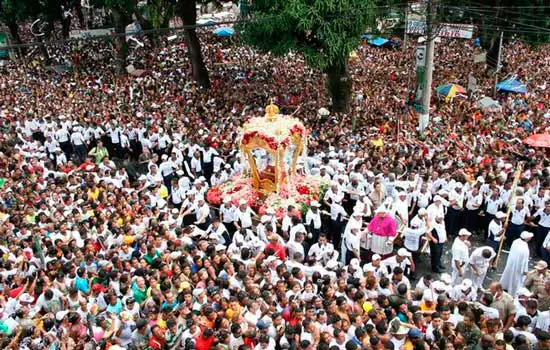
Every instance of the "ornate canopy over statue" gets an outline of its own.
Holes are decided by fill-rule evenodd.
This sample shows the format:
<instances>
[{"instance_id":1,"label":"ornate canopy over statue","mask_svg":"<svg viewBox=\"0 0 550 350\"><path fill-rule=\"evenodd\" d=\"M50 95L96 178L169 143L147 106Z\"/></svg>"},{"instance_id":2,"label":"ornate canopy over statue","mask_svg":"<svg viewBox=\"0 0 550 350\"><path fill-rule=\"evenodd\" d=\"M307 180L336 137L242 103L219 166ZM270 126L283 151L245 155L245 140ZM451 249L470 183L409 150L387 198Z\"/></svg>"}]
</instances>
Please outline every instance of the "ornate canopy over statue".
<instances>
[{"instance_id":1,"label":"ornate canopy over statue","mask_svg":"<svg viewBox=\"0 0 550 350\"><path fill-rule=\"evenodd\" d=\"M243 125L239 145L240 150L243 156L248 161L252 178L252 184L257 190L265 195L275 192L279 192L283 184L295 175L298 159L304 150L307 143L306 130L302 122L296 118L279 114L279 108L271 102L265 109L265 116L252 118Z\"/></svg>"}]
</instances>

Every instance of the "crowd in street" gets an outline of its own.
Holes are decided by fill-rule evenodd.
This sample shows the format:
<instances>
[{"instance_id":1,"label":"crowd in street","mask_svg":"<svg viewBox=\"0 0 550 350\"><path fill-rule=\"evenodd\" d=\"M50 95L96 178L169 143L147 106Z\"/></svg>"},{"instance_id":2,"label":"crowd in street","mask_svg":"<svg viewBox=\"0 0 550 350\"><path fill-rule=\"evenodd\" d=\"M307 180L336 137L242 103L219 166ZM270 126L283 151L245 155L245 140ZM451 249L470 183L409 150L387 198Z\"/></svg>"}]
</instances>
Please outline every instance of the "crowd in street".
<instances>
[{"instance_id":1,"label":"crowd in street","mask_svg":"<svg viewBox=\"0 0 550 350\"><path fill-rule=\"evenodd\" d=\"M482 110L476 101L491 93L495 78L474 62L474 41L445 39L436 47L435 84L457 83L466 86L471 73L477 78L477 89L471 95L447 101L434 96L430 125L419 138L412 97L414 49L381 49L362 44L349 64L353 85L353 101L350 113L322 115L318 109L331 108L322 73L306 65L300 55L273 56L203 33L203 49L213 88L199 89L192 81L186 46L178 40L132 49L128 62L143 74L116 76L110 46L101 40L57 50L56 63L72 63L66 74L44 69L38 62L14 63L4 68L0 77L0 254L0 347L4 349L330 349L550 349L550 162L545 149L528 147L520 141L532 133L547 133L550 125L550 90L545 87L550 73L550 47L533 48L518 41L505 44L503 75L513 75L529 86L527 94L499 94L500 109ZM312 132L303 169L330 182L328 191L301 216L291 206L281 221L269 210L260 216L244 201L213 207L205 201L208 189L247 169L236 147L241 124L251 116L261 116L270 97L285 114L295 113ZM496 265L505 266L501 277L488 282L486 275ZM450 267L442 262L445 249L451 251Z\"/></svg>"}]
</instances>

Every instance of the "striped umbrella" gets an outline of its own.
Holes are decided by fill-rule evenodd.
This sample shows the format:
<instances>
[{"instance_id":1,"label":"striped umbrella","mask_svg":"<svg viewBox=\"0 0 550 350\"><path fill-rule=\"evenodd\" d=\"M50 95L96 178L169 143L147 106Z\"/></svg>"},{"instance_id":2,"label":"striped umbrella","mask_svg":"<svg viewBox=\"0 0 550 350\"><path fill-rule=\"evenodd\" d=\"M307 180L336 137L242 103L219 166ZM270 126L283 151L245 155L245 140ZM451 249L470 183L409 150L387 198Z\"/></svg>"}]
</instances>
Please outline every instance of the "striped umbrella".
<instances>
[{"instance_id":1,"label":"striped umbrella","mask_svg":"<svg viewBox=\"0 0 550 350\"><path fill-rule=\"evenodd\" d=\"M462 87L460 85L452 84L446 84L440 86L436 88L437 93L443 96L447 99L453 98L458 94L466 94L466 90Z\"/></svg>"}]
</instances>

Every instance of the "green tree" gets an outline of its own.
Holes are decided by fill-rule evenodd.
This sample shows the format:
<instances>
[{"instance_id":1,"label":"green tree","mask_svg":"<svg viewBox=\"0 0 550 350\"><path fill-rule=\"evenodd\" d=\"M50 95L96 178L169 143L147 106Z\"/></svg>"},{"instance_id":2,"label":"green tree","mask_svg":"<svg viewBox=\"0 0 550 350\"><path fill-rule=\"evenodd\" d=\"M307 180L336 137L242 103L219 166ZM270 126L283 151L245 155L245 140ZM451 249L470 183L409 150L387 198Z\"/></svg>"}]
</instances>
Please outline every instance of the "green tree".
<instances>
[{"instance_id":1,"label":"green tree","mask_svg":"<svg viewBox=\"0 0 550 350\"><path fill-rule=\"evenodd\" d=\"M309 64L320 69L327 74L327 86L332 98L332 110L338 112L348 112L351 99L351 81L348 69L348 61L349 55L358 45L360 41L360 35L369 27L373 27L376 19L375 4L370 0L256 0L253 5L251 11L252 21L243 23L238 26L240 36L244 42L279 55L292 51L301 52Z\"/></svg>"},{"instance_id":2,"label":"green tree","mask_svg":"<svg viewBox=\"0 0 550 350\"><path fill-rule=\"evenodd\" d=\"M126 31L126 26L132 23L132 16L136 9L135 7L136 3L132 0L93 0L93 6L99 8L104 7L111 10L116 34L115 43L116 51L116 70L119 75L122 75L126 73L126 62L128 51L128 46L125 33Z\"/></svg>"},{"instance_id":3,"label":"green tree","mask_svg":"<svg viewBox=\"0 0 550 350\"><path fill-rule=\"evenodd\" d=\"M12 39L14 44L22 44L21 38L19 34L19 24L28 19L31 14L31 10L32 6L30 6L29 2L25 0L0 0L0 22L4 23L8 27Z\"/></svg>"}]
</instances>

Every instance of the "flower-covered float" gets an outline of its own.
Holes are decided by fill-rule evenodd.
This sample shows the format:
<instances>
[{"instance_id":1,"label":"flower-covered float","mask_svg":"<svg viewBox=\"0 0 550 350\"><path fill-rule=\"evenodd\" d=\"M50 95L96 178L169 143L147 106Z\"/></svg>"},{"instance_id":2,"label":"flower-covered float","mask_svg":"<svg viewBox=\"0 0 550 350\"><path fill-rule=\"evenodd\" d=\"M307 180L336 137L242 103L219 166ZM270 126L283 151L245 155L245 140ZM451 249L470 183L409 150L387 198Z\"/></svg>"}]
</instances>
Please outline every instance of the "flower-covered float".
<instances>
[{"instance_id":1,"label":"flower-covered float","mask_svg":"<svg viewBox=\"0 0 550 350\"><path fill-rule=\"evenodd\" d=\"M253 117L243 125L239 138L239 146L240 156L246 160L247 166L246 170L220 185L211 187L207 194L207 201L212 205L219 206L224 198L230 197L232 202L237 205L240 199L247 199L250 206L262 216L268 208L274 209L277 217L282 218L285 214L288 206L292 205L303 214L308 210L311 201L321 199L329 184L319 177L308 175L306 171L298 171L300 159L306 152L308 132L301 121L296 118L279 114L279 108L271 102L265 109L265 117Z\"/></svg>"}]
</instances>

